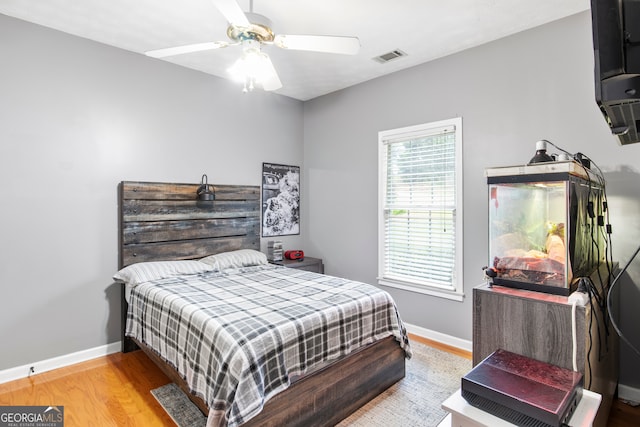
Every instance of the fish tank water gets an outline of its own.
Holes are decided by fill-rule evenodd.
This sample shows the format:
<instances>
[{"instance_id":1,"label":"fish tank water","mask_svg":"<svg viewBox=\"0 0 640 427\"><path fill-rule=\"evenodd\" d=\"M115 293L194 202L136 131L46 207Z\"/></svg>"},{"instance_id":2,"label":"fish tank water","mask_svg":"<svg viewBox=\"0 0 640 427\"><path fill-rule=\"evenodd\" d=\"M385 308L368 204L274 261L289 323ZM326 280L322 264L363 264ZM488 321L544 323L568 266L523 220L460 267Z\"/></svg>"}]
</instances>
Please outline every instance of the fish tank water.
<instances>
[{"instance_id":1,"label":"fish tank water","mask_svg":"<svg viewBox=\"0 0 640 427\"><path fill-rule=\"evenodd\" d=\"M578 278L590 275L605 258L603 191L601 184L589 170L574 161L565 161L513 167L486 169L489 192L489 265L493 284L563 295L568 295L575 290Z\"/></svg>"}]
</instances>

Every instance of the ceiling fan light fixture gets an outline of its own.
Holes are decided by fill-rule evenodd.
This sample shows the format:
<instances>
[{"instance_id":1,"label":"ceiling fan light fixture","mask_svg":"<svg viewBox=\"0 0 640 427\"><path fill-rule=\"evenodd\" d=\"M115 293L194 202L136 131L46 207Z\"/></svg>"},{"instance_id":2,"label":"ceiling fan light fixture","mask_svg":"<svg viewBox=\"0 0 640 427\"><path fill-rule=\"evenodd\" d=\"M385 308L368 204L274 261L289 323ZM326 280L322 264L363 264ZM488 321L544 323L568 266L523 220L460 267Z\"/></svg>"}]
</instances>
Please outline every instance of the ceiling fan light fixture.
<instances>
[{"instance_id":1,"label":"ceiling fan light fixture","mask_svg":"<svg viewBox=\"0 0 640 427\"><path fill-rule=\"evenodd\" d=\"M243 54L228 70L234 80L244 84L243 92L247 92L251 91L257 86L262 86L266 90L270 90L265 87L265 83L271 79L274 71L272 64L267 54L261 52L260 43L254 40L246 40L242 42L243 46Z\"/></svg>"}]
</instances>

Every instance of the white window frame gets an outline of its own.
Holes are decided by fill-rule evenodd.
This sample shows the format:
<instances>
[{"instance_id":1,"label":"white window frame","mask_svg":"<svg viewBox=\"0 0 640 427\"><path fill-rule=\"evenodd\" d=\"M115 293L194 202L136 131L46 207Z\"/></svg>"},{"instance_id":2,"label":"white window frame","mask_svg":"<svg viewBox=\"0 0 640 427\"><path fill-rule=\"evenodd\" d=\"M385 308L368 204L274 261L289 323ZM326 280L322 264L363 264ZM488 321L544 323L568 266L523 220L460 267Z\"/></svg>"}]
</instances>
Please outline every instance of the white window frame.
<instances>
[{"instance_id":1,"label":"white window frame","mask_svg":"<svg viewBox=\"0 0 640 427\"><path fill-rule=\"evenodd\" d=\"M460 301L464 300L463 287L463 267L462 263L463 243L462 185L463 179L462 150L462 117L458 117L450 119L390 130L380 131L378 135L379 184L378 189L378 284L453 300ZM387 171L386 146L387 142L400 139L418 138L443 132L447 128L455 127L455 206L454 210L455 220L455 246L454 265L452 273L452 282L449 287L438 284L423 282L398 280L397 278L385 277L385 214Z\"/></svg>"}]
</instances>

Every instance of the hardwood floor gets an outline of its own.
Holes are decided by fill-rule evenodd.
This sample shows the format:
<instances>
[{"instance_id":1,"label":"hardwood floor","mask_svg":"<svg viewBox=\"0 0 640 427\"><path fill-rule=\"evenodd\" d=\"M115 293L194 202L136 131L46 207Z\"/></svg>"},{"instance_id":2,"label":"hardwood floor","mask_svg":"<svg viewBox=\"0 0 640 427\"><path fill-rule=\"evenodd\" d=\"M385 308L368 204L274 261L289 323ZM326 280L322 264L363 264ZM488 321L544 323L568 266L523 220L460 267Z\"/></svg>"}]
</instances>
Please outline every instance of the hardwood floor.
<instances>
[{"instance_id":1,"label":"hardwood floor","mask_svg":"<svg viewBox=\"0 0 640 427\"><path fill-rule=\"evenodd\" d=\"M472 353L468 351L455 347L425 338L420 336L409 333L408 335L410 340L419 342L434 348L448 352L465 358L472 361Z\"/></svg>"},{"instance_id":2,"label":"hardwood floor","mask_svg":"<svg viewBox=\"0 0 640 427\"><path fill-rule=\"evenodd\" d=\"M44 373L0 385L0 405L29 405L64 406L65 420L65 427L88 426L176 426L151 394L151 390L168 383L169 379L152 363L142 351L135 351L127 354L117 353L75 365Z\"/></svg>"},{"instance_id":3,"label":"hardwood floor","mask_svg":"<svg viewBox=\"0 0 640 427\"><path fill-rule=\"evenodd\" d=\"M0 405L53 405L64 406L65 416L65 427L104 426L175 426L173 422L151 394L151 390L169 382L168 378L139 350L128 354L117 353L68 367L36 375L0 385ZM616 400L613 405L607 427L640 427L640 407L633 407ZM417 337L410 338L471 359L470 353Z\"/></svg>"},{"instance_id":4,"label":"hardwood floor","mask_svg":"<svg viewBox=\"0 0 640 427\"><path fill-rule=\"evenodd\" d=\"M624 403L616 399L613 403L609 417L607 427L625 427L640 426L640 406L632 406Z\"/></svg>"}]
</instances>

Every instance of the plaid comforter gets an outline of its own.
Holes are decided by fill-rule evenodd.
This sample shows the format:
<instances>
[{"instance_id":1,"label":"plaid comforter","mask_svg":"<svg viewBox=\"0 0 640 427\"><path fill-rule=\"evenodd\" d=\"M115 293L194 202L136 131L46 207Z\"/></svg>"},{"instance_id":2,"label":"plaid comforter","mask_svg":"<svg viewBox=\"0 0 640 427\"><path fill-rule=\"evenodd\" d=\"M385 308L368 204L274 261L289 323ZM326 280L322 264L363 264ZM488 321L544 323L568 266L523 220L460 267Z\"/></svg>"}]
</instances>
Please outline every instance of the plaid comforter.
<instances>
[{"instance_id":1,"label":"plaid comforter","mask_svg":"<svg viewBox=\"0 0 640 427\"><path fill-rule=\"evenodd\" d=\"M184 377L192 390L207 402L211 411L206 425L239 425L257 415L270 397L289 386L292 377L304 374L374 341L393 335L409 355L408 339L392 298L387 293L371 285L301 270L272 266L256 266L231 271L176 277L140 284L132 290L129 300L126 333L151 347Z\"/></svg>"}]
</instances>

